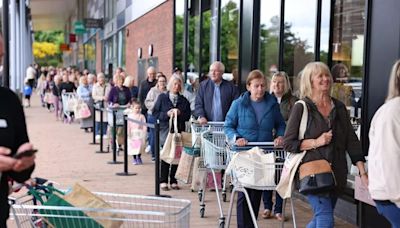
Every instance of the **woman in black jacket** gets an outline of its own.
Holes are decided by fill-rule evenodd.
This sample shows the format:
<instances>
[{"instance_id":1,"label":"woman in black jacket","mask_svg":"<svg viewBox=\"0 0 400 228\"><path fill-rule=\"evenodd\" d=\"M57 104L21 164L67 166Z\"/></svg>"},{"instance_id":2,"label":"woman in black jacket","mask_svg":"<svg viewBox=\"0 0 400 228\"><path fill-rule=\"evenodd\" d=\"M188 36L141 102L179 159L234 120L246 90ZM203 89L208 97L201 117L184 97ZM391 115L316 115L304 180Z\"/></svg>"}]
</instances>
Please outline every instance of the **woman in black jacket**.
<instances>
[{"instance_id":1,"label":"woman in black jacket","mask_svg":"<svg viewBox=\"0 0 400 228\"><path fill-rule=\"evenodd\" d=\"M178 76L172 76L169 83L167 87L168 91L166 94L160 94L154 106L153 114L160 122L160 145L164 146L165 141L167 137L169 130L169 119L173 116L175 112L177 113L178 131L180 132L185 130L185 122L189 120L191 112L189 103L185 97L181 94L183 87L183 80ZM169 183L171 188L177 190L179 189L175 175L177 168L177 164L169 164L165 161L161 161L161 172L160 185L162 190L168 190L168 173L169 175ZM170 167L171 165L171 170L169 173Z\"/></svg>"},{"instance_id":2,"label":"woman in black jacket","mask_svg":"<svg viewBox=\"0 0 400 228\"><path fill-rule=\"evenodd\" d=\"M300 90L300 98L306 103L308 110L308 121L303 141L298 139L300 124L303 111L303 105L299 103L294 105L287 126L284 138L284 149L293 153L299 153L303 151L307 151L299 166L308 162L324 159L330 163L336 179L337 184L334 189L311 193L306 195L314 213L314 217L307 226L308 228L321 227L334 227L334 218L333 213L338 196L346 185L347 173L346 151L348 153L354 165L358 167L363 182L366 186L368 181L364 165L364 158L361 148L360 142L354 132L345 105L338 100L331 97L332 77L328 67L324 63L318 62L313 62L306 65L302 72Z\"/></svg>"}]
</instances>

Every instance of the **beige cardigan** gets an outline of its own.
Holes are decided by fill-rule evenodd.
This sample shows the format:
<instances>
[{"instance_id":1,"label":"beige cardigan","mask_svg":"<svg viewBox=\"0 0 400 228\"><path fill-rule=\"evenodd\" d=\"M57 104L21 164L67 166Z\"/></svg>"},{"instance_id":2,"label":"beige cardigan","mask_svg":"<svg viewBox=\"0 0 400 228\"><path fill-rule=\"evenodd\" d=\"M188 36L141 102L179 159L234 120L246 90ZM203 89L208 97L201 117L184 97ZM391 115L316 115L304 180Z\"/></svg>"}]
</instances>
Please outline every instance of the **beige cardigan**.
<instances>
[{"instance_id":1,"label":"beige cardigan","mask_svg":"<svg viewBox=\"0 0 400 228\"><path fill-rule=\"evenodd\" d=\"M368 158L369 186L369 190L372 198L376 200L388 200L400 207L400 136L400 97L396 97L388 101L380 107L373 117L370 128L369 135L370 142Z\"/></svg>"},{"instance_id":2,"label":"beige cardigan","mask_svg":"<svg viewBox=\"0 0 400 228\"><path fill-rule=\"evenodd\" d=\"M108 95L111 89L111 86L107 83L104 84L106 85L100 86L99 83L97 83L93 86L92 93L92 97L95 103L101 101L105 101L104 107L108 107L106 103ZM107 122L107 113L105 112L103 112L103 122ZM96 121L98 122L100 121L100 117L99 113L101 112L97 112L96 115Z\"/></svg>"}]
</instances>

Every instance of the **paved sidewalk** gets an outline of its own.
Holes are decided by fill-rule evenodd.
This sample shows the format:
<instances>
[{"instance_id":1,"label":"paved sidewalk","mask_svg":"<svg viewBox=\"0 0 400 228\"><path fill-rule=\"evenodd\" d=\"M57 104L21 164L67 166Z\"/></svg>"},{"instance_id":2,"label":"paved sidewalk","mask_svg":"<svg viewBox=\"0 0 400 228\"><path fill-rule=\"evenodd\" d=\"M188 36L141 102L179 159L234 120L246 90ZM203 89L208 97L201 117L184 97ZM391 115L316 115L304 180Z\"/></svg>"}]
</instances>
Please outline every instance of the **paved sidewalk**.
<instances>
[{"instance_id":1,"label":"paved sidewalk","mask_svg":"<svg viewBox=\"0 0 400 228\"><path fill-rule=\"evenodd\" d=\"M133 158L129 157L129 171L137 173L137 176L120 176L114 175L118 172L123 172L123 164L114 165L106 163L112 160L112 153L99 154L94 152L99 150L99 145L92 145L88 144L92 141L92 134L79 129L79 123L65 124L60 121L56 121L54 113L50 113L45 109L40 106L38 97L35 94L32 99L32 107L25 109L28 129L31 141L38 150L36 166L33 176L43 177L59 183L66 188L78 182L92 191L148 195L154 194L154 165L147 154L143 155L144 164L140 166L135 166L131 164ZM219 215L215 193L207 191L206 200L205 218L199 218L199 203L197 193L191 192L190 186L184 185L180 185L182 189L178 191L174 190L160 193L170 195L175 198L188 199L192 202L191 209L191 227L218 227L218 219ZM309 205L299 200L294 200L298 227L304 227L311 217L311 211ZM280 227L276 219L267 220L259 219L260 227ZM335 227L355 227L337 219ZM236 212L234 208L234 215L231 222L231 227L236 227ZM230 203L223 203L224 214L225 214ZM285 223L286 227L293 227L292 220ZM118 161L123 161L122 153L117 158ZM289 204L287 204L287 215L291 216L289 210Z\"/></svg>"}]
</instances>

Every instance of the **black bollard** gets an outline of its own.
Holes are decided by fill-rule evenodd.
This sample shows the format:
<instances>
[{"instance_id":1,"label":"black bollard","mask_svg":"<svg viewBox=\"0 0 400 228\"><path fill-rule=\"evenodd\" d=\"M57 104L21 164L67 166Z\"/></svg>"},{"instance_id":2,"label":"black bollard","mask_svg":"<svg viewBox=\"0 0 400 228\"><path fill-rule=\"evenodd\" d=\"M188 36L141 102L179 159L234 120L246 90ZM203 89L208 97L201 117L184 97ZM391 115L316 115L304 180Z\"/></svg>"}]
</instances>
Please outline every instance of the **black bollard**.
<instances>
[{"instance_id":1,"label":"black bollard","mask_svg":"<svg viewBox=\"0 0 400 228\"><path fill-rule=\"evenodd\" d=\"M128 124L127 117L128 116L124 115L124 171L121 173L116 173L116 175L121 176L129 176L138 175L135 173L129 173L128 170Z\"/></svg>"},{"instance_id":2,"label":"black bollard","mask_svg":"<svg viewBox=\"0 0 400 228\"><path fill-rule=\"evenodd\" d=\"M93 105L93 111L92 115L93 119L92 134L93 132L92 142L88 144L94 145L98 144L96 142L95 134L96 135L95 129L96 117L96 105Z\"/></svg>"},{"instance_id":3,"label":"black bollard","mask_svg":"<svg viewBox=\"0 0 400 228\"><path fill-rule=\"evenodd\" d=\"M117 152L116 143L117 135L116 137L117 132L116 119L116 109L111 109L113 118L113 123L112 140L112 144L113 156L113 160L107 163L110 164L120 164L123 162L117 162L116 160Z\"/></svg>"},{"instance_id":4,"label":"black bollard","mask_svg":"<svg viewBox=\"0 0 400 228\"><path fill-rule=\"evenodd\" d=\"M154 126L155 130L155 196L160 197L164 197L169 198L172 196L166 195L160 195L160 139L159 141L160 133L160 126L158 118Z\"/></svg>"},{"instance_id":5,"label":"black bollard","mask_svg":"<svg viewBox=\"0 0 400 228\"><path fill-rule=\"evenodd\" d=\"M100 114L100 150L95 152L98 153L107 153L110 151L103 151L103 120L104 122L103 117L103 108L99 108Z\"/></svg>"}]
</instances>

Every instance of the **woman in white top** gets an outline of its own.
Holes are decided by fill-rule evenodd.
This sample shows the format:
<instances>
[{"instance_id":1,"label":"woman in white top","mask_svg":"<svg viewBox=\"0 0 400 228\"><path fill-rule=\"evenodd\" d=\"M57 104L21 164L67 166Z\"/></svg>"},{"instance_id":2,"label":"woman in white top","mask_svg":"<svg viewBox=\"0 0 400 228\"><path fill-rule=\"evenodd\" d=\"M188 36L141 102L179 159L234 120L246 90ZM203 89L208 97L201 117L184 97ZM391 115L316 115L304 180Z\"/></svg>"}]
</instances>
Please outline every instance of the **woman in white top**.
<instances>
[{"instance_id":1,"label":"woman in white top","mask_svg":"<svg viewBox=\"0 0 400 228\"><path fill-rule=\"evenodd\" d=\"M97 82L93 87L92 91L92 95L94 102L98 108L104 108L105 106L104 102L106 101L111 88L110 89L110 85L106 82L104 73L100 72L97 76ZM102 131L103 137L107 137L107 124L108 126L107 117L107 113L105 110L103 113L103 121L102 126L103 124ZM100 119L100 115L96 115L96 120L95 126L96 138L100 138L100 123L101 125Z\"/></svg>"},{"instance_id":2,"label":"woman in white top","mask_svg":"<svg viewBox=\"0 0 400 228\"><path fill-rule=\"evenodd\" d=\"M375 201L378 212L389 220L393 227L397 228L400 227L400 176L398 175L400 172L400 115L400 59L393 66L389 82L389 89L385 104L380 107L375 114L372 120L369 133L370 144L369 149L368 169L369 173L369 189L371 196Z\"/></svg>"}]
</instances>

